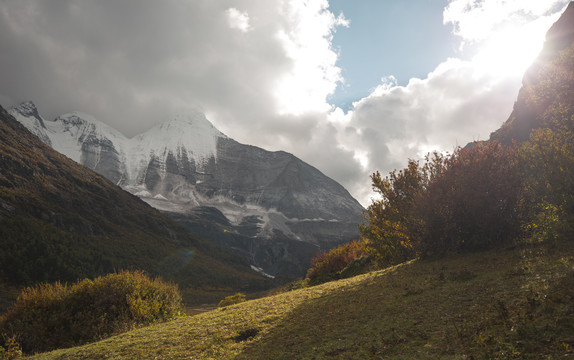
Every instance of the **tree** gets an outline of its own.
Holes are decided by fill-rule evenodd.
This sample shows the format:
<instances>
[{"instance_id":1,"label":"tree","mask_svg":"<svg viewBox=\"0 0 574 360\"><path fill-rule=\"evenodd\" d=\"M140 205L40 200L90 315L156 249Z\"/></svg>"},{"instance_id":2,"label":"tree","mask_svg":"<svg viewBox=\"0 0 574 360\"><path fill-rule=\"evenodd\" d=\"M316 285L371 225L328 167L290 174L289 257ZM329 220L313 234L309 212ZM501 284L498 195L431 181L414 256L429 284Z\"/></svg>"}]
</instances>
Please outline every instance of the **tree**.
<instances>
[{"instance_id":1,"label":"tree","mask_svg":"<svg viewBox=\"0 0 574 360\"><path fill-rule=\"evenodd\" d=\"M522 217L521 203L522 195L522 180L514 147L505 146L495 142L475 143L463 149L458 149L444 161L444 170L436 174L430 182L418 208L420 217L425 223L425 231L420 250L427 255L451 251L485 248L513 239L520 233Z\"/></svg>"},{"instance_id":2,"label":"tree","mask_svg":"<svg viewBox=\"0 0 574 360\"><path fill-rule=\"evenodd\" d=\"M366 241L379 265L390 265L418 256L431 256L444 253L488 248L513 240L520 235L523 222L523 181L515 148L494 142L472 144L463 149L459 148L451 155L430 154L422 165L411 159L405 169L391 172L384 180L378 171L371 176L373 188L379 195L380 199L374 201L364 212L365 223L360 226L361 238Z\"/></svg>"},{"instance_id":3,"label":"tree","mask_svg":"<svg viewBox=\"0 0 574 360\"><path fill-rule=\"evenodd\" d=\"M378 263L384 265L400 262L413 257L415 252L415 245L418 240L417 236L420 232L423 222L416 216L416 205L423 193L426 181L425 173L417 161L409 160L408 166L403 170L391 172L389 176L383 179L378 171L371 176L373 190L380 195L380 200L376 200L364 211L364 218L367 222L359 226L361 238L366 241Z\"/></svg>"},{"instance_id":4,"label":"tree","mask_svg":"<svg viewBox=\"0 0 574 360\"><path fill-rule=\"evenodd\" d=\"M529 225L530 229L547 238L556 236L557 232L574 231L574 133L571 126L574 122L574 116L563 119L563 125L556 130L546 129L539 129L532 134L529 141L523 144L520 151L521 159L525 166L526 182L530 196L531 206L533 210L532 221Z\"/></svg>"}]
</instances>

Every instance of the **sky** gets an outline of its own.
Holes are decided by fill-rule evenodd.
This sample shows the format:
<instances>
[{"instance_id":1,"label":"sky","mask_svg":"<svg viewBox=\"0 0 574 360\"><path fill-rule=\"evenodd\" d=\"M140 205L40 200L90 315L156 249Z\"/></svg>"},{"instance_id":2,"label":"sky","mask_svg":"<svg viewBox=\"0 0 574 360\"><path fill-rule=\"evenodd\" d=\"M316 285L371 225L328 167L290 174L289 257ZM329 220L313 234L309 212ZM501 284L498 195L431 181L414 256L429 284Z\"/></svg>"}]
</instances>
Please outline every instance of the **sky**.
<instances>
[{"instance_id":1,"label":"sky","mask_svg":"<svg viewBox=\"0 0 574 360\"><path fill-rule=\"evenodd\" d=\"M369 175L378 170L383 174L405 167L409 158L420 159L430 151L452 152L455 147L486 138L508 118L520 87L522 76L542 47L545 33L569 2L565 0L241 0L51 0L0 0L0 104L8 108L28 99L35 102L41 114L48 119L74 111L86 112L131 137L169 119L174 114L193 109L202 111L219 130L238 141L273 151L289 151L345 186L366 207L373 195Z\"/></svg>"}]
</instances>

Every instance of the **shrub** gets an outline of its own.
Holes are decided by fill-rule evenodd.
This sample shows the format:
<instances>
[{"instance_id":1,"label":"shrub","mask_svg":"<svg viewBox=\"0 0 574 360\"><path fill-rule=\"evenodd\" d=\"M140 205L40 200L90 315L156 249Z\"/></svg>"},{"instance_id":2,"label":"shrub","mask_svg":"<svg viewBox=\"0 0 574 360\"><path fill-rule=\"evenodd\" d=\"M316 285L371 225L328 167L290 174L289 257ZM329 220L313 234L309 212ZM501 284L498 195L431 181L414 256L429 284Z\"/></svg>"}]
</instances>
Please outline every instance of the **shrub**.
<instances>
[{"instance_id":1,"label":"shrub","mask_svg":"<svg viewBox=\"0 0 574 360\"><path fill-rule=\"evenodd\" d=\"M393 171L383 179L378 171L371 176L373 190L380 196L363 213L366 223L359 225L361 239L367 243L377 264L382 267L396 264L415 257L419 249L420 243L425 231L425 220L421 213L421 206L428 193L428 186L445 172L446 156L435 152L427 156L422 167L418 161L409 160L408 165L405 169L398 171Z\"/></svg>"},{"instance_id":2,"label":"shrub","mask_svg":"<svg viewBox=\"0 0 574 360\"><path fill-rule=\"evenodd\" d=\"M364 241L356 240L335 248L327 252L323 251L319 255L312 259L311 266L307 273L306 279L310 285L315 285L329 281L360 274L368 261L364 261L368 256L368 250Z\"/></svg>"},{"instance_id":3,"label":"shrub","mask_svg":"<svg viewBox=\"0 0 574 360\"><path fill-rule=\"evenodd\" d=\"M224 299L219 302L218 307L224 307L233 305L247 301L246 300L246 295L245 295L241 293L236 293L236 294L225 297Z\"/></svg>"},{"instance_id":4,"label":"shrub","mask_svg":"<svg viewBox=\"0 0 574 360\"><path fill-rule=\"evenodd\" d=\"M494 142L472 144L463 149L458 149L451 155L445 156L437 154L429 155L422 167L418 162L411 160L405 169L391 172L384 180L378 172L371 176L373 188L380 196L380 200L375 200L364 212L366 223L359 226L361 237L373 251L374 258L380 266L392 265L419 256L432 256L450 252L471 251L490 248L514 240L519 236L526 217L524 206L524 183L515 148Z\"/></svg>"},{"instance_id":5,"label":"shrub","mask_svg":"<svg viewBox=\"0 0 574 360\"><path fill-rule=\"evenodd\" d=\"M521 200L523 199L523 181L519 167L515 148L492 142L482 144L478 143L473 146L457 150L444 161L444 169L429 182L424 195L419 202L417 212L425 225L421 238L418 253L422 255L440 254L445 252L470 251L490 248L514 240L520 235L524 217Z\"/></svg>"},{"instance_id":6,"label":"shrub","mask_svg":"<svg viewBox=\"0 0 574 360\"><path fill-rule=\"evenodd\" d=\"M20 348L19 344L13 339L15 338L11 338L6 341L6 343L5 348L1 346L0 347L0 360L13 360L24 359L24 356L21 349Z\"/></svg>"},{"instance_id":7,"label":"shrub","mask_svg":"<svg viewBox=\"0 0 574 360\"><path fill-rule=\"evenodd\" d=\"M176 285L166 283L158 279L150 279L141 271L111 274L91 280L86 279L70 286L61 283L43 284L23 290L16 302L7 312L0 322L0 333L13 336L25 352L40 352L65 347L74 346L129 330L137 326L171 319L182 314L181 297Z\"/></svg>"},{"instance_id":8,"label":"shrub","mask_svg":"<svg viewBox=\"0 0 574 360\"><path fill-rule=\"evenodd\" d=\"M531 196L532 220L528 227L534 237L550 239L562 234L571 234L574 230L574 146L574 130L574 116L561 120L563 124L560 130L540 129L532 133L529 141L523 144L520 150L521 161L527 166L525 170L527 187Z\"/></svg>"}]
</instances>

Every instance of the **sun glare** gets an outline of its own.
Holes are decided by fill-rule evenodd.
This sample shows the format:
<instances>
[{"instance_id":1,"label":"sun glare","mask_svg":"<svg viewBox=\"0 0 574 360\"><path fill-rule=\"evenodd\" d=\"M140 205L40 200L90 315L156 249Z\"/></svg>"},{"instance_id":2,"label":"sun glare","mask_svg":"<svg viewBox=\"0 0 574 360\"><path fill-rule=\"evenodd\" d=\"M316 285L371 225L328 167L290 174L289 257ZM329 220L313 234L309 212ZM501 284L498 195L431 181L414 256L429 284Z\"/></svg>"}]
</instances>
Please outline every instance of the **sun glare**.
<instances>
[{"instance_id":1,"label":"sun glare","mask_svg":"<svg viewBox=\"0 0 574 360\"><path fill-rule=\"evenodd\" d=\"M491 38L487 40L473 60L483 72L497 77L508 76L521 76L534 60L540 51L542 47L544 39L544 33L523 27L510 27L497 31Z\"/></svg>"},{"instance_id":2,"label":"sun glare","mask_svg":"<svg viewBox=\"0 0 574 360\"><path fill-rule=\"evenodd\" d=\"M546 31L556 19L556 15L549 17L542 17L533 22L525 23L514 23L510 21L503 26L492 30L491 35L484 39L483 44L476 55L473 60L482 72L488 74L498 77L507 76L521 76L532 63L541 50L544 42Z\"/></svg>"}]
</instances>

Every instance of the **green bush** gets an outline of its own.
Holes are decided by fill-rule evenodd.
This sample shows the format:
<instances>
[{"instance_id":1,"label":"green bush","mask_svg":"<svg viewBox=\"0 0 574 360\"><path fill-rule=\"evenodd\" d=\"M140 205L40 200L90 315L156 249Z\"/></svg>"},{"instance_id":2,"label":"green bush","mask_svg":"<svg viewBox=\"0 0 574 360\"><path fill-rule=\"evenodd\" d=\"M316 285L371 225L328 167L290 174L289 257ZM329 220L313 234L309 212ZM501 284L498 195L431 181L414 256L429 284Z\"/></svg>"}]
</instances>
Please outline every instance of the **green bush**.
<instances>
[{"instance_id":1,"label":"green bush","mask_svg":"<svg viewBox=\"0 0 574 360\"><path fill-rule=\"evenodd\" d=\"M236 293L236 294L225 297L224 299L219 302L218 307L224 307L244 302L246 301L246 297L244 294L240 293Z\"/></svg>"},{"instance_id":2,"label":"green bush","mask_svg":"<svg viewBox=\"0 0 574 360\"><path fill-rule=\"evenodd\" d=\"M58 348L73 346L96 340L129 330L137 326L171 319L182 314L181 297L176 285L166 283L158 279L150 279L141 271L112 274L91 280L86 279L70 286L61 283L43 284L23 290L15 303L0 321L0 335L13 336L26 353L47 351Z\"/></svg>"},{"instance_id":3,"label":"green bush","mask_svg":"<svg viewBox=\"0 0 574 360\"><path fill-rule=\"evenodd\" d=\"M379 266L384 267L408 260L415 256L415 248L419 239L419 235L424 225L417 213L417 209L427 184L431 180L426 171L427 165L421 167L417 161L409 160L408 166L404 170L393 171L384 179L378 171L371 176L373 190L379 194L379 199L374 199L372 203L364 212L363 216L366 222L359 225L361 239L366 242L373 251L373 257ZM440 157L437 161L443 161Z\"/></svg>"},{"instance_id":4,"label":"green bush","mask_svg":"<svg viewBox=\"0 0 574 360\"><path fill-rule=\"evenodd\" d=\"M342 245L327 252L325 251L313 258L311 263L312 267L307 271L306 280L311 286L330 281L360 274L369 264L368 256L369 252L365 242L360 240L356 240Z\"/></svg>"}]
</instances>

